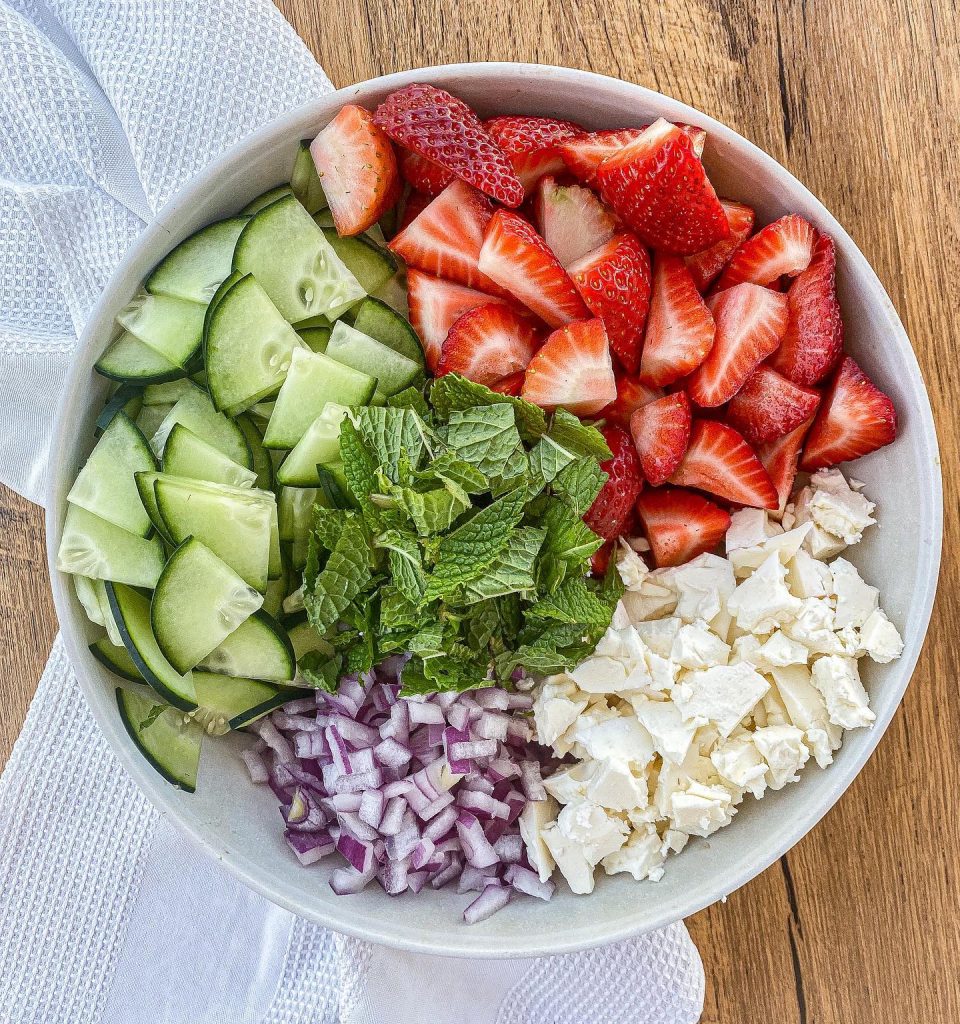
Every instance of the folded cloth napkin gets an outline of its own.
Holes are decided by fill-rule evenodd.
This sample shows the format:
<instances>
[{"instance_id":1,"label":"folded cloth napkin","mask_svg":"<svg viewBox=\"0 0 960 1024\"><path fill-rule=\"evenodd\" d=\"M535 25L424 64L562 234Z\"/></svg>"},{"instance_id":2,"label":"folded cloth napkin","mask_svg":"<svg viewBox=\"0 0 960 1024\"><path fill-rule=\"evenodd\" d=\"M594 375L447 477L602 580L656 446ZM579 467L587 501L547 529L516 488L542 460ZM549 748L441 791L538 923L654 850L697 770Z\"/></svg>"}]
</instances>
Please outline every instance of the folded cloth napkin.
<instances>
[{"instance_id":1,"label":"folded cloth napkin","mask_svg":"<svg viewBox=\"0 0 960 1024\"><path fill-rule=\"evenodd\" d=\"M343 937L282 910L247 889L194 849L150 804L126 776L98 731L58 639L0 786L0 1018L7 1024L135 1024L402 1024L427 1018L438 1024L686 1023L700 1018L704 978L698 954L681 923L631 942L580 954L512 962L450 961L403 953ZM0 0L0 369L0 478L35 502L41 498L52 414L77 334L114 266L145 224L181 184L227 146L277 114L333 87L301 42L267 0Z\"/></svg>"}]
</instances>

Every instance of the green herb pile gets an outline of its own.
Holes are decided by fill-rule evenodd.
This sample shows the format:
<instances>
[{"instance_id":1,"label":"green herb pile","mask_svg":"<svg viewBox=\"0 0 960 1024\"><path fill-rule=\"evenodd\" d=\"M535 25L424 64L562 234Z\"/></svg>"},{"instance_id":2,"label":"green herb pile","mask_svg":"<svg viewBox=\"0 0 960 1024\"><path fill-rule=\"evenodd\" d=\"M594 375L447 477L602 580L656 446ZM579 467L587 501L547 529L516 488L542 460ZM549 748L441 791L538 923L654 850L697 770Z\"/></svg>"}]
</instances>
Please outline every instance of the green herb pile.
<instances>
[{"instance_id":1,"label":"green herb pile","mask_svg":"<svg viewBox=\"0 0 960 1024\"><path fill-rule=\"evenodd\" d=\"M602 580L587 578L590 557L603 542L582 520L607 477L598 462L611 456L601 432L561 409L549 418L540 408L451 374L433 381L426 394L413 388L393 397L386 406L351 409L341 426L340 447L347 494L332 475L322 471L323 487L315 512L304 583L304 602L310 622L330 644L326 651L310 654L300 669L313 684L334 691L342 674L365 671L393 653L409 652L412 656L403 673L404 693L461 690L509 678L518 666L544 674L570 668L590 653L609 624L622 590L615 568Z\"/></svg>"}]
</instances>

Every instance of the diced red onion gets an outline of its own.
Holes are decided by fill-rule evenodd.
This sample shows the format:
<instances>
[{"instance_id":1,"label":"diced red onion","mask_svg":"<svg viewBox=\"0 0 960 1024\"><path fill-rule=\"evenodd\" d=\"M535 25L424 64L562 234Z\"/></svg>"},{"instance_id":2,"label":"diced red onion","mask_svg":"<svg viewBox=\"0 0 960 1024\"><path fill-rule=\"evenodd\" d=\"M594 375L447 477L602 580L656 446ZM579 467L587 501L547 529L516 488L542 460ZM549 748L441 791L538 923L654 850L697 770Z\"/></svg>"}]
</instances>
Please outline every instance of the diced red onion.
<instances>
[{"instance_id":1,"label":"diced red onion","mask_svg":"<svg viewBox=\"0 0 960 1024\"><path fill-rule=\"evenodd\" d=\"M507 804L486 793L467 790L461 790L457 798L457 803L462 809L470 811L479 817L488 818L497 818L505 820L509 817L510 808Z\"/></svg>"},{"instance_id":2,"label":"diced red onion","mask_svg":"<svg viewBox=\"0 0 960 1024\"><path fill-rule=\"evenodd\" d=\"M395 835L399 831L408 807L407 801L401 796L395 796L388 801L379 828L382 835L387 836Z\"/></svg>"},{"instance_id":3,"label":"diced red onion","mask_svg":"<svg viewBox=\"0 0 960 1024\"><path fill-rule=\"evenodd\" d=\"M507 905L511 897L511 890L498 884L492 884L485 887L483 891L463 912L465 923L472 924L478 923L488 918Z\"/></svg>"},{"instance_id":4,"label":"diced red onion","mask_svg":"<svg viewBox=\"0 0 960 1024\"><path fill-rule=\"evenodd\" d=\"M318 861L335 849L334 841L328 833L322 831L309 833L287 831L284 837L302 865L307 866Z\"/></svg>"},{"instance_id":5,"label":"diced red onion","mask_svg":"<svg viewBox=\"0 0 960 1024\"><path fill-rule=\"evenodd\" d=\"M339 793L352 792L360 792L369 788L378 788L382 783L382 773L379 768L371 771L346 775L337 780L335 784L335 791Z\"/></svg>"},{"instance_id":6,"label":"diced red onion","mask_svg":"<svg viewBox=\"0 0 960 1024\"><path fill-rule=\"evenodd\" d=\"M466 730L470 720L470 713L469 709L461 703L451 706L447 711L447 720L451 728L463 731Z\"/></svg>"},{"instance_id":7,"label":"diced red onion","mask_svg":"<svg viewBox=\"0 0 960 1024\"><path fill-rule=\"evenodd\" d=\"M381 764L394 768L398 768L409 763L412 757L410 749L391 737L387 737L373 748L374 754Z\"/></svg>"},{"instance_id":8,"label":"diced red onion","mask_svg":"<svg viewBox=\"0 0 960 1024\"><path fill-rule=\"evenodd\" d=\"M374 842L379 836L378 831L361 820L358 813L350 812L344 812L339 815L339 820L343 831L364 842Z\"/></svg>"},{"instance_id":9,"label":"diced red onion","mask_svg":"<svg viewBox=\"0 0 960 1024\"><path fill-rule=\"evenodd\" d=\"M483 711L474 726L475 734L482 739L506 741L510 719L507 715L491 711Z\"/></svg>"},{"instance_id":10,"label":"diced red onion","mask_svg":"<svg viewBox=\"0 0 960 1024\"><path fill-rule=\"evenodd\" d=\"M423 837L435 841L447 835L455 826L458 812L452 803L441 809L425 826L423 830Z\"/></svg>"},{"instance_id":11,"label":"diced red onion","mask_svg":"<svg viewBox=\"0 0 960 1024\"><path fill-rule=\"evenodd\" d=\"M372 865L365 871L361 872L350 866L335 869L331 874L330 881L330 886L337 895L347 895L360 893L374 877L376 873L376 863L374 859Z\"/></svg>"},{"instance_id":12,"label":"diced red onion","mask_svg":"<svg viewBox=\"0 0 960 1024\"><path fill-rule=\"evenodd\" d=\"M467 863L463 867L459 877L458 886L458 893L463 893L471 891L481 891L492 881L496 880L495 876L486 871L477 868Z\"/></svg>"},{"instance_id":13,"label":"diced red onion","mask_svg":"<svg viewBox=\"0 0 960 1024\"><path fill-rule=\"evenodd\" d=\"M455 761L467 760L471 759L496 756L498 744L496 740L479 740L473 741L451 743L450 758L451 764Z\"/></svg>"},{"instance_id":14,"label":"diced red onion","mask_svg":"<svg viewBox=\"0 0 960 1024\"><path fill-rule=\"evenodd\" d=\"M493 844L495 850L501 862L510 865L517 864L522 858L524 849L522 837L517 833L500 836Z\"/></svg>"},{"instance_id":15,"label":"diced red onion","mask_svg":"<svg viewBox=\"0 0 960 1024\"><path fill-rule=\"evenodd\" d=\"M293 734L293 749L296 756L301 759L314 758L330 753L323 732L318 729L311 731L298 731Z\"/></svg>"},{"instance_id":16,"label":"diced red onion","mask_svg":"<svg viewBox=\"0 0 960 1024\"><path fill-rule=\"evenodd\" d=\"M505 881L521 892L546 901L550 900L555 890L555 884L551 881L542 882L535 872L517 863L513 863L507 869L504 876Z\"/></svg>"},{"instance_id":17,"label":"diced red onion","mask_svg":"<svg viewBox=\"0 0 960 1024\"><path fill-rule=\"evenodd\" d=\"M490 709L506 710L509 706L509 695L507 691L496 688L489 687L474 691L474 699L479 707Z\"/></svg>"},{"instance_id":18,"label":"diced red onion","mask_svg":"<svg viewBox=\"0 0 960 1024\"><path fill-rule=\"evenodd\" d=\"M293 715L288 713L282 709L278 709L272 713L272 720L274 724L278 729L286 731L298 731L311 732L317 729L317 723L315 718L311 718L304 715Z\"/></svg>"},{"instance_id":19,"label":"diced red onion","mask_svg":"<svg viewBox=\"0 0 960 1024\"><path fill-rule=\"evenodd\" d=\"M360 820L375 829L379 828L383 817L386 801L382 790L371 789L364 792L361 797L358 813Z\"/></svg>"},{"instance_id":20,"label":"diced red onion","mask_svg":"<svg viewBox=\"0 0 960 1024\"><path fill-rule=\"evenodd\" d=\"M389 860L379 867L377 874L385 891L390 895L398 895L407 889L408 861L404 859L398 860Z\"/></svg>"},{"instance_id":21,"label":"diced red onion","mask_svg":"<svg viewBox=\"0 0 960 1024\"><path fill-rule=\"evenodd\" d=\"M462 869L462 863L459 858L456 858L431 879L430 885L435 889L440 889L458 877Z\"/></svg>"},{"instance_id":22,"label":"diced red onion","mask_svg":"<svg viewBox=\"0 0 960 1024\"><path fill-rule=\"evenodd\" d=\"M265 761L259 752L251 748L247 748L241 752L241 756L247 768L251 781L256 784L263 784L267 782L269 778L269 772Z\"/></svg>"},{"instance_id":23,"label":"diced red onion","mask_svg":"<svg viewBox=\"0 0 960 1024\"><path fill-rule=\"evenodd\" d=\"M476 816L467 811L461 811L458 815L456 827L468 863L477 868L487 867L497 863L497 857L493 849L483 832L482 826Z\"/></svg>"},{"instance_id":24,"label":"diced red onion","mask_svg":"<svg viewBox=\"0 0 960 1024\"><path fill-rule=\"evenodd\" d=\"M521 785L524 793L528 800L535 801L545 800L547 796L543 783L541 771L539 763L529 760L520 761Z\"/></svg>"},{"instance_id":25,"label":"diced red onion","mask_svg":"<svg viewBox=\"0 0 960 1024\"><path fill-rule=\"evenodd\" d=\"M425 701L409 701L407 706L411 725L428 725L433 724L442 726L446 725L443 709L439 705Z\"/></svg>"},{"instance_id":26,"label":"diced red onion","mask_svg":"<svg viewBox=\"0 0 960 1024\"><path fill-rule=\"evenodd\" d=\"M312 694L311 696L293 699L282 706L284 711L289 715L297 715L309 713L315 711L317 707L316 699Z\"/></svg>"},{"instance_id":27,"label":"diced red onion","mask_svg":"<svg viewBox=\"0 0 960 1024\"><path fill-rule=\"evenodd\" d=\"M269 718L262 718L254 726L263 740L273 751L279 763L291 762L296 760L291 744L281 734Z\"/></svg>"},{"instance_id":28,"label":"diced red onion","mask_svg":"<svg viewBox=\"0 0 960 1024\"><path fill-rule=\"evenodd\" d=\"M362 874L367 872L371 866L376 864L372 843L364 842L344 832L340 836L337 843L337 849L357 872Z\"/></svg>"}]
</instances>

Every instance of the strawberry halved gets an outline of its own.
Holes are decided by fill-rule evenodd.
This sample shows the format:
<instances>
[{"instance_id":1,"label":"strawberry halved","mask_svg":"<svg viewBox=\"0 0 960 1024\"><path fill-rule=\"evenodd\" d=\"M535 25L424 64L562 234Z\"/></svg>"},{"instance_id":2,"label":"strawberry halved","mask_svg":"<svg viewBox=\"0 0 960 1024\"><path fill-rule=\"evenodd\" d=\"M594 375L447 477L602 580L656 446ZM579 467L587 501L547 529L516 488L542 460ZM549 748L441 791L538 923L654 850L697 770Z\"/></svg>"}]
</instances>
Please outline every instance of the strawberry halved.
<instances>
[{"instance_id":1,"label":"strawberry halved","mask_svg":"<svg viewBox=\"0 0 960 1024\"><path fill-rule=\"evenodd\" d=\"M338 234L342 236L354 235L363 232L378 220L400 197L401 184L395 152L389 139L375 123L373 115L361 106L346 104L312 142L310 149Z\"/></svg>"},{"instance_id":2,"label":"strawberry halved","mask_svg":"<svg viewBox=\"0 0 960 1024\"><path fill-rule=\"evenodd\" d=\"M796 277L788 291L788 324L780 347L770 360L770 365L787 378L799 384L811 386L820 382L833 369L841 355L843 344L843 326L836 291L835 275L836 263L835 247L831 237L821 234L817 240L809 267Z\"/></svg>"},{"instance_id":3,"label":"strawberry halved","mask_svg":"<svg viewBox=\"0 0 960 1024\"><path fill-rule=\"evenodd\" d=\"M684 392L678 392L663 397L638 409L633 413L630 423L630 430L637 450L644 476L652 485L660 485L667 481L676 470L686 452L690 438L692 419L690 403Z\"/></svg>"},{"instance_id":4,"label":"strawberry halved","mask_svg":"<svg viewBox=\"0 0 960 1024\"><path fill-rule=\"evenodd\" d=\"M479 256L478 266L481 272L520 301L550 326L555 328L574 320L585 319L590 315L574 284L547 245L528 221L515 212L500 209L496 211L487 226Z\"/></svg>"},{"instance_id":5,"label":"strawberry halved","mask_svg":"<svg viewBox=\"0 0 960 1024\"><path fill-rule=\"evenodd\" d=\"M619 536L632 516L636 500L643 486L643 479L639 457L629 434L620 427L609 425L600 429L613 456L600 463L600 468L607 474L607 478L591 507L583 517L586 524L597 534L607 540L611 540Z\"/></svg>"},{"instance_id":6,"label":"strawberry halved","mask_svg":"<svg viewBox=\"0 0 960 1024\"><path fill-rule=\"evenodd\" d=\"M442 345L441 355L436 371L437 376L455 372L483 385L488 386L525 369L539 346L541 332L531 315L514 310L502 302L495 301L474 308L464 313L453 323Z\"/></svg>"},{"instance_id":7,"label":"strawberry halved","mask_svg":"<svg viewBox=\"0 0 960 1024\"><path fill-rule=\"evenodd\" d=\"M564 140L584 134L584 130L573 122L550 118L526 116L501 116L488 120L485 124L486 129L508 157L527 195L544 175L562 172L566 167L556 145Z\"/></svg>"},{"instance_id":8,"label":"strawberry halved","mask_svg":"<svg viewBox=\"0 0 960 1024\"><path fill-rule=\"evenodd\" d=\"M815 239L815 231L808 221L798 215L787 215L768 225L742 243L734 253L717 284L717 291L745 282L768 286L783 275L794 277L807 268L812 258Z\"/></svg>"},{"instance_id":9,"label":"strawberry halved","mask_svg":"<svg viewBox=\"0 0 960 1024\"><path fill-rule=\"evenodd\" d=\"M877 388L852 358L848 356L843 359L807 438L800 467L808 472L854 459L870 453L892 442L897 434L897 416L891 399Z\"/></svg>"},{"instance_id":10,"label":"strawberry halved","mask_svg":"<svg viewBox=\"0 0 960 1024\"><path fill-rule=\"evenodd\" d=\"M711 501L693 492L674 487L664 487L643 492L637 500L636 508L657 567L677 566L717 547L730 525L730 515Z\"/></svg>"},{"instance_id":11,"label":"strawberry halved","mask_svg":"<svg viewBox=\"0 0 960 1024\"><path fill-rule=\"evenodd\" d=\"M603 419L630 430L631 417L636 410L664 395L660 388L651 388L634 378L621 373L616 376L617 398L602 411Z\"/></svg>"},{"instance_id":12,"label":"strawberry halved","mask_svg":"<svg viewBox=\"0 0 960 1024\"><path fill-rule=\"evenodd\" d=\"M820 393L793 383L763 363L754 372L730 401L727 410L727 421L754 446L771 441L790 432L813 416L820 402Z\"/></svg>"},{"instance_id":13,"label":"strawberry halved","mask_svg":"<svg viewBox=\"0 0 960 1024\"><path fill-rule=\"evenodd\" d=\"M670 384L689 374L702 364L714 344L715 327L713 317L698 290L689 271L681 258L657 252L654 257L650 308L640 366L640 379L650 385L661 386Z\"/></svg>"},{"instance_id":14,"label":"strawberry halved","mask_svg":"<svg viewBox=\"0 0 960 1024\"><path fill-rule=\"evenodd\" d=\"M713 296L707 301L716 325L715 343L707 357L688 382L687 391L694 402L705 407L719 406L732 398L759 364L777 348L787 326L787 297L755 284L742 283Z\"/></svg>"},{"instance_id":15,"label":"strawberry halved","mask_svg":"<svg viewBox=\"0 0 960 1024\"><path fill-rule=\"evenodd\" d=\"M524 372L521 371L510 375L493 384L489 385L490 389L495 392L516 397L521 396L525 376Z\"/></svg>"},{"instance_id":16,"label":"strawberry halved","mask_svg":"<svg viewBox=\"0 0 960 1024\"><path fill-rule=\"evenodd\" d=\"M612 350L628 373L635 373L639 366L651 290L651 270L649 253L637 238L629 232L623 232L569 266L568 272L591 312L603 319Z\"/></svg>"},{"instance_id":17,"label":"strawberry halved","mask_svg":"<svg viewBox=\"0 0 960 1024\"><path fill-rule=\"evenodd\" d=\"M566 167L575 176L587 184L593 184L597 170L602 162L639 137L644 132L644 128L605 129L563 141L557 148Z\"/></svg>"},{"instance_id":18,"label":"strawberry halved","mask_svg":"<svg viewBox=\"0 0 960 1024\"><path fill-rule=\"evenodd\" d=\"M813 422L812 417L792 431L772 441L757 447L757 455L770 477L777 491L779 500L779 512L783 511L791 495L798 470L799 459L804 440Z\"/></svg>"},{"instance_id":19,"label":"strawberry halved","mask_svg":"<svg viewBox=\"0 0 960 1024\"><path fill-rule=\"evenodd\" d=\"M439 195L456 176L448 169L409 149L401 148L399 162L401 174L405 181L415 190L429 196Z\"/></svg>"},{"instance_id":20,"label":"strawberry halved","mask_svg":"<svg viewBox=\"0 0 960 1024\"><path fill-rule=\"evenodd\" d=\"M579 416L593 416L616 398L616 385L607 336L602 320L596 319L574 322L553 332L531 360L527 368L522 394L524 399L548 409L563 407Z\"/></svg>"},{"instance_id":21,"label":"strawberry halved","mask_svg":"<svg viewBox=\"0 0 960 1024\"><path fill-rule=\"evenodd\" d=\"M374 116L377 125L395 142L446 168L482 192L507 206L516 207L523 201L524 190L507 157L490 135L474 112L462 101L445 90L426 84L412 84L390 94L378 107Z\"/></svg>"},{"instance_id":22,"label":"strawberry halved","mask_svg":"<svg viewBox=\"0 0 960 1024\"><path fill-rule=\"evenodd\" d=\"M730 229L723 209L687 134L676 126L660 118L634 140L602 162L596 176L601 196L637 235L650 247L681 255L695 254L730 236Z\"/></svg>"},{"instance_id":23,"label":"strawberry halved","mask_svg":"<svg viewBox=\"0 0 960 1024\"><path fill-rule=\"evenodd\" d=\"M536 222L539 232L564 268L610 240L617 229L617 219L590 189L577 185L559 185L551 174L540 180L535 207Z\"/></svg>"},{"instance_id":24,"label":"strawberry halved","mask_svg":"<svg viewBox=\"0 0 960 1024\"><path fill-rule=\"evenodd\" d=\"M770 509L778 508L779 500L775 486L754 451L737 431L725 424L711 420L699 420L693 425L688 449L681 463L670 479L672 483L703 490L736 504Z\"/></svg>"},{"instance_id":25,"label":"strawberry halved","mask_svg":"<svg viewBox=\"0 0 960 1024\"><path fill-rule=\"evenodd\" d=\"M749 206L726 199L720 199L730 230L730 237L715 244L699 253L685 257L685 262L699 291L703 293L726 266L737 247L748 237L753 228L755 220L755 212Z\"/></svg>"},{"instance_id":26,"label":"strawberry halved","mask_svg":"<svg viewBox=\"0 0 960 1024\"><path fill-rule=\"evenodd\" d=\"M410 188L402 201L401 214L397 229L393 237L395 237L413 222L431 202L431 197Z\"/></svg>"}]
</instances>

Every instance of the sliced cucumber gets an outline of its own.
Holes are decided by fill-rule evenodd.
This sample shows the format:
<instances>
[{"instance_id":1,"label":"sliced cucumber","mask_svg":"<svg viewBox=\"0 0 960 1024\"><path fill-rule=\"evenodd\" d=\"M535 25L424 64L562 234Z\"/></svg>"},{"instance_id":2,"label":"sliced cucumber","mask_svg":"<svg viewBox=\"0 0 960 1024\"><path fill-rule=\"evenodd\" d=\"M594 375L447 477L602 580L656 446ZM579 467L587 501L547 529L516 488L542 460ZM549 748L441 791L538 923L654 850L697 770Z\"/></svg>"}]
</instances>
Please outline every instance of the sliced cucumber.
<instances>
[{"instance_id":1,"label":"sliced cucumber","mask_svg":"<svg viewBox=\"0 0 960 1024\"><path fill-rule=\"evenodd\" d=\"M132 420L136 420L142 408L145 389L131 383L121 383L105 405L97 419L95 432L98 436L107 428L114 417L118 412L122 411Z\"/></svg>"},{"instance_id":2,"label":"sliced cucumber","mask_svg":"<svg viewBox=\"0 0 960 1024\"><path fill-rule=\"evenodd\" d=\"M155 383L176 379L185 376L183 368L172 362L125 330L111 344L98 360L94 367L102 376L115 380L140 384Z\"/></svg>"},{"instance_id":3,"label":"sliced cucumber","mask_svg":"<svg viewBox=\"0 0 960 1024\"><path fill-rule=\"evenodd\" d=\"M151 523L138 494L134 473L157 470L157 465L146 439L134 422L124 412L118 412L100 438L77 477L67 497L68 501L131 533L144 537L150 532Z\"/></svg>"},{"instance_id":4,"label":"sliced cucumber","mask_svg":"<svg viewBox=\"0 0 960 1024\"><path fill-rule=\"evenodd\" d=\"M317 631L307 620L305 615L296 615L292 625L288 624L288 635L298 662L307 654L316 651L320 651L329 656L333 656L334 650L331 644L321 636Z\"/></svg>"},{"instance_id":5,"label":"sliced cucumber","mask_svg":"<svg viewBox=\"0 0 960 1024\"><path fill-rule=\"evenodd\" d=\"M289 585L289 571L283 558L281 572L276 579L270 580L266 589L262 609L265 613L276 619L281 615L283 600L287 593Z\"/></svg>"},{"instance_id":6,"label":"sliced cucumber","mask_svg":"<svg viewBox=\"0 0 960 1024\"><path fill-rule=\"evenodd\" d=\"M279 493L278 502L279 526L281 540L291 544L291 561L294 569L301 569L306 565L307 543L312 524L312 511L315 503L323 500L320 490L314 488L282 487Z\"/></svg>"},{"instance_id":7,"label":"sliced cucumber","mask_svg":"<svg viewBox=\"0 0 960 1024\"><path fill-rule=\"evenodd\" d=\"M331 327L327 325L300 329L296 332L312 352L324 353L331 334Z\"/></svg>"},{"instance_id":8,"label":"sliced cucumber","mask_svg":"<svg viewBox=\"0 0 960 1024\"><path fill-rule=\"evenodd\" d=\"M231 271L233 254L236 242L247 221L246 217L241 216L226 219L212 224L198 231L175 247L156 267L146 280L145 287L150 294L177 297L206 305L220 284Z\"/></svg>"},{"instance_id":9,"label":"sliced cucumber","mask_svg":"<svg viewBox=\"0 0 960 1024\"><path fill-rule=\"evenodd\" d=\"M147 539L124 530L72 503L68 503L57 561L57 568L61 571L153 589L162 570L165 556L162 543L157 536Z\"/></svg>"},{"instance_id":10,"label":"sliced cucumber","mask_svg":"<svg viewBox=\"0 0 960 1024\"><path fill-rule=\"evenodd\" d=\"M373 293L370 297L378 299L394 310L401 316L407 319L409 318L409 307L407 281L405 271L401 270Z\"/></svg>"},{"instance_id":11,"label":"sliced cucumber","mask_svg":"<svg viewBox=\"0 0 960 1024\"><path fill-rule=\"evenodd\" d=\"M149 385L143 389L143 407L164 406L172 407L180 398L189 393L198 386L188 377L169 382Z\"/></svg>"},{"instance_id":12,"label":"sliced cucumber","mask_svg":"<svg viewBox=\"0 0 960 1024\"><path fill-rule=\"evenodd\" d=\"M289 368L293 351L301 346L300 338L283 317L255 278L249 275L236 282L222 298L212 313L207 327L205 345L210 393L217 408L241 411L280 389Z\"/></svg>"},{"instance_id":13,"label":"sliced cucumber","mask_svg":"<svg viewBox=\"0 0 960 1024\"><path fill-rule=\"evenodd\" d=\"M339 321L334 327L326 349L326 355L340 363L377 379L377 394L381 399L393 395L409 386L422 377L422 364L407 357L366 335L356 328Z\"/></svg>"},{"instance_id":14,"label":"sliced cucumber","mask_svg":"<svg viewBox=\"0 0 960 1024\"><path fill-rule=\"evenodd\" d=\"M253 274L282 315L291 323L321 313L334 318L366 294L361 285L344 264L302 205L292 196L278 200L255 215L241 234L235 251L233 268L245 274Z\"/></svg>"},{"instance_id":15,"label":"sliced cucumber","mask_svg":"<svg viewBox=\"0 0 960 1024\"><path fill-rule=\"evenodd\" d=\"M340 461L339 439L341 423L347 412L347 407L332 403L328 403L281 465L277 473L278 482L285 485L299 487L319 487L321 478L316 466Z\"/></svg>"},{"instance_id":16,"label":"sliced cucumber","mask_svg":"<svg viewBox=\"0 0 960 1024\"><path fill-rule=\"evenodd\" d=\"M263 490L270 490L273 486L273 470L270 458L262 443L262 434L250 414L242 414L234 420L243 432L252 456L252 468L256 475L256 487Z\"/></svg>"},{"instance_id":17,"label":"sliced cucumber","mask_svg":"<svg viewBox=\"0 0 960 1024\"><path fill-rule=\"evenodd\" d=\"M136 424L148 441L152 439L168 414L173 409L172 405L143 405L136 419Z\"/></svg>"},{"instance_id":18,"label":"sliced cucumber","mask_svg":"<svg viewBox=\"0 0 960 1024\"><path fill-rule=\"evenodd\" d=\"M89 649L95 658L99 661L109 670L122 678L135 682L144 682L133 661L124 646L116 646L104 637L89 646Z\"/></svg>"},{"instance_id":19,"label":"sliced cucumber","mask_svg":"<svg viewBox=\"0 0 960 1024\"><path fill-rule=\"evenodd\" d=\"M218 449L204 441L182 424L174 425L166 441L163 452L163 472L170 475L241 487L253 487L257 481L257 474L228 458Z\"/></svg>"},{"instance_id":20,"label":"sliced cucumber","mask_svg":"<svg viewBox=\"0 0 960 1024\"><path fill-rule=\"evenodd\" d=\"M366 405L372 398L377 386L374 377L342 364L322 353L312 353L304 349L299 349L294 352L290 368L279 394L264 437L264 446L270 448L293 448L329 401L345 405Z\"/></svg>"},{"instance_id":21,"label":"sliced cucumber","mask_svg":"<svg viewBox=\"0 0 960 1024\"><path fill-rule=\"evenodd\" d=\"M104 615L100 604L98 592L96 586L97 581L84 575L73 574L73 583L77 597L89 620L96 625L104 626Z\"/></svg>"},{"instance_id":22,"label":"sliced cucumber","mask_svg":"<svg viewBox=\"0 0 960 1024\"><path fill-rule=\"evenodd\" d=\"M333 227L326 227L321 229L327 242L367 294L375 291L397 272L398 266L394 255L365 236L358 236L341 238Z\"/></svg>"},{"instance_id":23,"label":"sliced cucumber","mask_svg":"<svg viewBox=\"0 0 960 1024\"><path fill-rule=\"evenodd\" d=\"M150 764L169 782L178 788L190 793L195 793L201 747L202 731L197 724L184 722L184 716L169 707L155 716L157 701L149 696L129 689L116 688L116 696L121 718L130 737Z\"/></svg>"},{"instance_id":24,"label":"sliced cucumber","mask_svg":"<svg viewBox=\"0 0 960 1024\"><path fill-rule=\"evenodd\" d=\"M123 640L112 613L104 580L93 580L102 616L104 620L103 624L107 634L107 638L110 644L119 648L123 648Z\"/></svg>"},{"instance_id":25,"label":"sliced cucumber","mask_svg":"<svg viewBox=\"0 0 960 1024\"><path fill-rule=\"evenodd\" d=\"M197 302L165 295L153 295L143 292L135 296L117 316L118 324L172 363L184 368L199 350L202 338L203 323L206 306Z\"/></svg>"},{"instance_id":26,"label":"sliced cucumber","mask_svg":"<svg viewBox=\"0 0 960 1024\"><path fill-rule=\"evenodd\" d=\"M369 297L357 305L353 328L422 366L424 365L424 353L417 335L409 322L385 302L377 298Z\"/></svg>"},{"instance_id":27,"label":"sliced cucumber","mask_svg":"<svg viewBox=\"0 0 960 1024\"><path fill-rule=\"evenodd\" d=\"M316 225L324 229L334 229L334 221L332 213L329 209L323 209L315 214L314 218Z\"/></svg>"},{"instance_id":28,"label":"sliced cucumber","mask_svg":"<svg viewBox=\"0 0 960 1024\"><path fill-rule=\"evenodd\" d=\"M279 515L275 500L271 506L270 541L268 560L268 579L272 580L281 577L283 570L283 562L279 532Z\"/></svg>"},{"instance_id":29,"label":"sliced cucumber","mask_svg":"<svg viewBox=\"0 0 960 1024\"><path fill-rule=\"evenodd\" d=\"M180 423L235 462L247 468L252 468L252 456L241 428L231 419L216 410L209 394L195 387L175 404L158 428L151 441L151 446L156 454L160 454L174 425Z\"/></svg>"},{"instance_id":30,"label":"sliced cucumber","mask_svg":"<svg viewBox=\"0 0 960 1024\"><path fill-rule=\"evenodd\" d=\"M154 487L155 481L164 474L158 472L145 472L135 474L135 482L143 505L155 529L164 540L170 541L165 525L157 507Z\"/></svg>"},{"instance_id":31,"label":"sliced cucumber","mask_svg":"<svg viewBox=\"0 0 960 1024\"><path fill-rule=\"evenodd\" d=\"M296 658L285 629L273 618L261 610L252 615L227 636L219 646L202 660L200 668L234 677L243 677L276 682L287 682L293 680L296 670Z\"/></svg>"},{"instance_id":32,"label":"sliced cucumber","mask_svg":"<svg viewBox=\"0 0 960 1024\"><path fill-rule=\"evenodd\" d=\"M298 696L302 695L302 691L257 680L237 678L210 672L196 671L194 677L200 707L189 716L210 735L222 735L233 729L240 729Z\"/></svg>"},{"instance_id":33,"label":"sliced cucumber","mask_svg":"<svg viewBox=\"0 0 960 1024\"><path fill-rule=\"evenodd\" d=\"M314 214L328 205L318 172L310 152L310 140L300 141L291 177L291 189L298 200L310 214Z\"/></svg>"},{"instance_id":34,"label":"sliced cucumber","mask_svg":"<svg viewBox=\"0 0 960 1024\"><path fill-rule=\"evenodd\" d=\"M138 591L121 584L109 584L107 590L111 609L127 651L144 680L171 705L184 711L191 711L197 707L191 673L179 674L161 652L151 626L151 601Z\"/></svg>"},{"instance_id":35,"label":"sliced cucumber","mask_svg":"<svg viewBox=\"0 0 960 1024\"><path fill-rule=\"evenodd\" d=\"M250 217L277 200L291 194L291 189L290 185L280 185L263 193L248 204L240 212L241 216L246 217Z\"/></svg>"}]
</instances>

